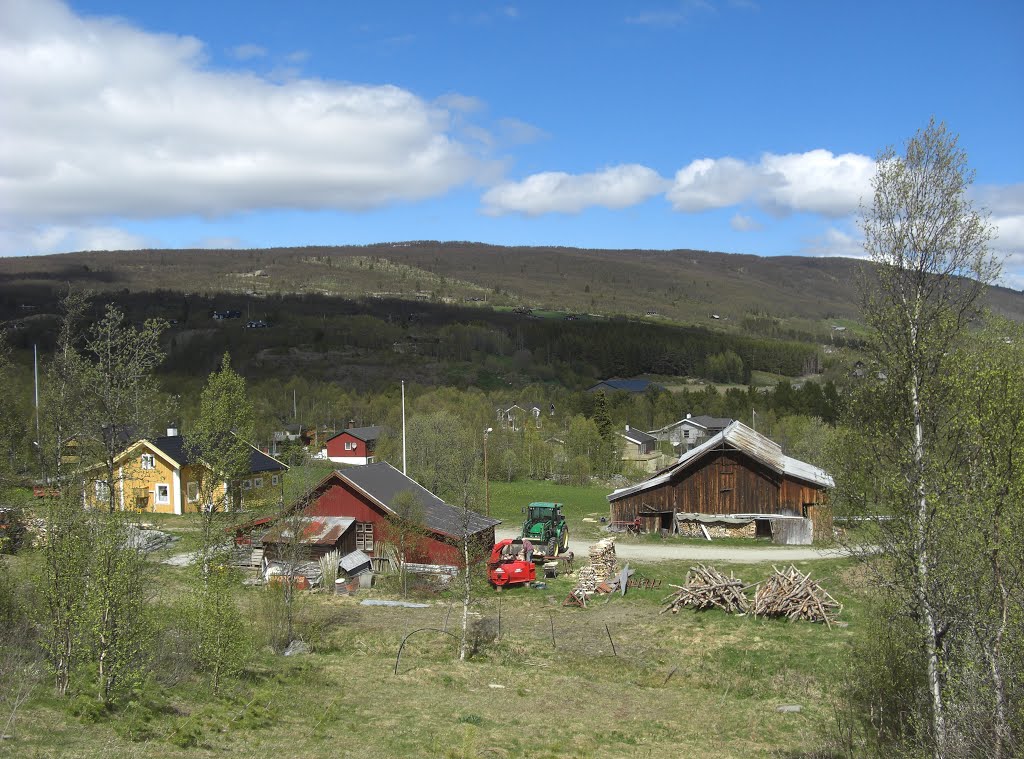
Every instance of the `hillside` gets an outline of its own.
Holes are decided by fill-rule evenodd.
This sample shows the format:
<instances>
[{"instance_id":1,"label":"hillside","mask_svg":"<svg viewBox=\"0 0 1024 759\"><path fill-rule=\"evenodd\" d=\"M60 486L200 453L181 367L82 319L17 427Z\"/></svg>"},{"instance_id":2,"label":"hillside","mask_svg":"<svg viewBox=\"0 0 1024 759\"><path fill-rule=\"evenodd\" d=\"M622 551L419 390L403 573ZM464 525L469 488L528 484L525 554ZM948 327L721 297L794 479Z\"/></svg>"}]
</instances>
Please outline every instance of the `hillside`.
<instances>
[{"instance_id":1,"label":"hillside","mask_svg":"<svg viewBox=\"0 0 1024 759\"><path fill-rule=\"evenodd\" d=\"M554 247L501 247L475 243L422 241L358 246L279 248L255 250L176 250L89 252L0 259L0 292L7 294L46 290L72 283L96 289L139 292L158 290L204 294L311 294L359 297L367 295L452 302L486 302L498 307L525 305L536 309L643 316L652 312L672 322L710 325L713 313L719 315L718 328L740 327L743 317L757 314L783 320L789 329L815 333L831 320L857 318L856 281L862 262L840 258L767 257L688 250L590 250ZM1015 319L1024 319L1024 295L1016 291L994 287L988 296L992 308Z\"/></svg>"}]
</instances>

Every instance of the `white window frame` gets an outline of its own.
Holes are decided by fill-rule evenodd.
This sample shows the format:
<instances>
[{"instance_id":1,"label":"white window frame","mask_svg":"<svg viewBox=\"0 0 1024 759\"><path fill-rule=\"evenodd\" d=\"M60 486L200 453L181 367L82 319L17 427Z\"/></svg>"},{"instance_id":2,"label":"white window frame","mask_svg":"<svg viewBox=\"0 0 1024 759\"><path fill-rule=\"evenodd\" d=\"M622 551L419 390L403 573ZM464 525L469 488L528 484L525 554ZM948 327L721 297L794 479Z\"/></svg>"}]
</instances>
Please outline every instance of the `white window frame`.
<instances>
[{"instance_id":1,"label":"white window frame","mask_svg":"<svg viewBox=\"0 0 1024 759\"><path fill-rule=\"evenodd\" d=\"M104 480L96 480L94 484L96 499L101 502L109 501L110 491L109 484Z\"/></svg>"},{"instance_id":2,"label":"white window frame","mask_svg":"<svg viewBox=\"0 0 1024 759\"><path fill-rule=\"evenodd\" d=\"M165 483L157 483L154 487L154 502L158 505L169 505L171 502L171 488L169 484ZM161 488L165 488L165 497L161 497Z\"/></svg>"},{"instance_id":3,"label":"white window frame","mask_svg":"<svg viewBox=\"0 0 1024 759\"><path fill-rule=\"evenodd\" d=\"M249 479L244 479L241 483L241 490L250 490L252 486L252 481Z\"/></svg>"},{"instance_id":4,"label":"white window frame","mask_svg":"<svg viewBox=\"0 0 1024 759\"><path fill-rule=\"evenodd\" d=\"M276 474L274 474L271 479L272 485L279 485L280 481L280 476Z\"/></svg>"},{"instance_id":5,"label":"white window frame","mask_svg":"<svg viewBox=\"0 0 1024 759\"><path fill-rule=\"evenodd\" d=\"M144 470L152 470L156 468L155 463L155 455L151 453L144 453L141 457L141 468Z\"/></svg>"},{"instance_id":6,"label":"white window frame","mask_svg":"<svg viewBox=\"0 0 1024 759\"><path fill-rule=\"evenodd\" d=\"M345 441L344 446L344 450L348 451L357 450L357 443L353 441Z\"/></svg>"},{"instance_id":7,"label":"white window frame","mask_svg":"<svg viewBox=\"0 0 1024 759\"><path fill-rule=\"evenodd\" d=\"M200 497L199 488L199 483L195 481L189 481L186 486L187 500L190 503L197 503Z\"/></svg>"},{"instance_id":8,"label":"white window frame","mask_svg":"<svg viewBox=\"0 0 1024 759\"><path fill-rule=\"evenodd\" d=\"M253 489L258 489L263 488L264 482L262 477L253 478Z\"/></svg>"}]
</instances>

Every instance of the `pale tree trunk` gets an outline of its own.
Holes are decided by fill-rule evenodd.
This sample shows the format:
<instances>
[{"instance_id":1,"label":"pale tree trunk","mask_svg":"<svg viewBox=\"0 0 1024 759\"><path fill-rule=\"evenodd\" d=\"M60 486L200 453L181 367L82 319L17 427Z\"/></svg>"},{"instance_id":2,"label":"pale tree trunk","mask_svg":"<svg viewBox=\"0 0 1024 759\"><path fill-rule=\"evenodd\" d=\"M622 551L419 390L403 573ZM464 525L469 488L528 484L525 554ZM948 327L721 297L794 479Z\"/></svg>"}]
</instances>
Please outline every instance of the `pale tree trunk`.
<instances>
[{"instance_id":1,"label":"pale tree trunk","mask_svg":"<svg viewBox=\"0 0 1024 759\"><path fill-rule=\"evenodd\" d=\"M464 661L467 655L468 639L468 616L471 597L470 567L469 544L469 540L468 535L463 538L463 558L464 562L463 575L464 584L463 591L463 599L462 632L460 646L460 661Z\"/></svg>"},{"instance_id":2,"label":"pale tree trunk","mask_svg":"<svg viewBox=\"0 0 1024 759\"><path fill-rule=\"evenodd\" d=\"M945 755L946 739L945 708L941 677L941 643L943 634L938 623L929 597L930 557L927 531L928 527L928 500L925 481L925 446L921 402L918 391L918 378L915 370L911 378L910 391L914 428L913 457L916 481L914 486L917 505L917 512L915 521L916 545L915 557L917 574L915 593L924 624L928 685L932 703L932 727L935 743L934 754L937 759L941 759Z\"/></svg>"}]
</instances>

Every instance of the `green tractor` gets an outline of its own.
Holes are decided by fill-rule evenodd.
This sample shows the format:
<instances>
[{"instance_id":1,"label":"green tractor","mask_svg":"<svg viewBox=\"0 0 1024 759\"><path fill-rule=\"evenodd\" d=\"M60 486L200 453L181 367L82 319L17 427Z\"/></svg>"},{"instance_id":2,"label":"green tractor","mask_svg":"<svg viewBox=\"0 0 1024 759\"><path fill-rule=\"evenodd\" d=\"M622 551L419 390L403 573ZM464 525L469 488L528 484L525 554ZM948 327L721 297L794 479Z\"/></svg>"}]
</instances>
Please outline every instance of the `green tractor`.
<instances>
[{"instance_id":1,"label":"green tractor","mask_svg":"<svg viewBox=\"0 0 1024 759\"><path fill-rule=\"evenodd\" d=\"M568 550L569 533L567 523L562 511L562 504L547 502L533 502L524 511L528 515L523 525L522 537L531 541L537 548L537 553L547 556L555 556Z\"/></svg>"}]
</instances>

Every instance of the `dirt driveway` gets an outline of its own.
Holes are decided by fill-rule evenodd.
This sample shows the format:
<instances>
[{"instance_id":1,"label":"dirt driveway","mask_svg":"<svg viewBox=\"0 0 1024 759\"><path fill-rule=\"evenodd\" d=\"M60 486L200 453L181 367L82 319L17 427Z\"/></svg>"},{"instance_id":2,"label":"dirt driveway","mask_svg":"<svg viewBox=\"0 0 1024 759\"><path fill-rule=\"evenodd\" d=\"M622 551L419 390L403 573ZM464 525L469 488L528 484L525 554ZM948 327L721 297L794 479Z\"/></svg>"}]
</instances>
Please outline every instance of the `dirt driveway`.
<instances>
[{"instance_id":1,"label":"dirt driveway","mask_svg":"<svg viewBox=\"0 0 1024 759\"><path fill-rule=\"evenodd\" d=\"M760 545L748 547L704 545L689 543L631 543L617 542L616 554L620 559L644 562L671 561L717 561L742 563L785 562L838 558L850 555L842 549L821 549L809 546L766 546ZM578 557L587 557L590 543L584 541L570 540L569 547ZM496 540L518 537L518 531L511 529L500 529L496 531Z\"/></svg>"}]
</instances>

